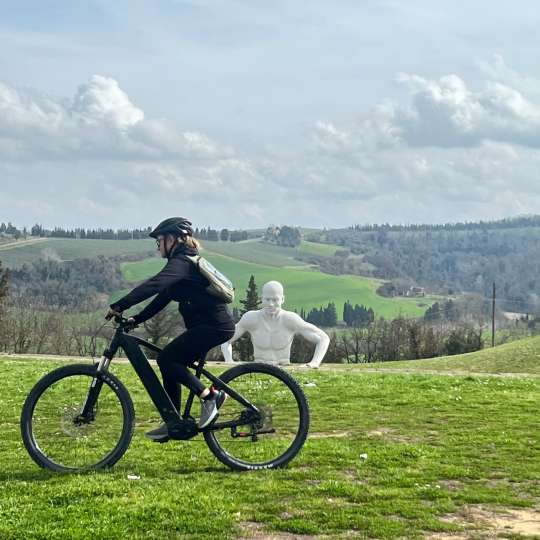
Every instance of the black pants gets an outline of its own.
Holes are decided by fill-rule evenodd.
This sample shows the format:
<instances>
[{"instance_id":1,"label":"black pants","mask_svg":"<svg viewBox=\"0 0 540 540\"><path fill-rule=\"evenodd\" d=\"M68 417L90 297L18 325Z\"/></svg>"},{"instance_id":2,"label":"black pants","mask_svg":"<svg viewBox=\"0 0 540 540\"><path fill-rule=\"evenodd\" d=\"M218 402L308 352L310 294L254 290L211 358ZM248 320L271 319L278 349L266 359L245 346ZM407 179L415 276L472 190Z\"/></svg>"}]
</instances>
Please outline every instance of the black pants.
<instances>
[{"instance_id":1,"label":"black pants","mask_svg":"<svg viewBox=\"0 0 540 540\"><path fill-rule=\"evenodd\" d=\"M206 387L188 368L194 362L204 357L210 349L230 340L234 334L235 329L234 325L213 326L200 324L187 330L168 344L158 355L157 362L163 378L163 385L172 402L176 409L180 411L180 404L181 392L179 383L183 384L199 395Z\"/></svg>"}]
</instances>

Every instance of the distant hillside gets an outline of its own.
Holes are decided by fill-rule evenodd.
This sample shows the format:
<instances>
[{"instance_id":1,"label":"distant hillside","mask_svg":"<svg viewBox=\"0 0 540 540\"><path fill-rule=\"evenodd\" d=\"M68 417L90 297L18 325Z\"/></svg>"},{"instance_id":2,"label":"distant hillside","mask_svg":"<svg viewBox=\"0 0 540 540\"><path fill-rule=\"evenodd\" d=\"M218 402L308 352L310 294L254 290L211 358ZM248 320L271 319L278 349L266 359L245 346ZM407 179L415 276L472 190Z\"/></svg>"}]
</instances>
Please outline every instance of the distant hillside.
<instances>
[{"instance_id":1,"label":"distant hillside","mask_svg":"<svg viewBox=\"0 0 540 540\"><path fill-rule=\"evenodd\" d=\"M356 273L388 280L401 281L422 286L435 293L446 294L465 292L475 292L487 298L491 297L493 281L497 286L499 305L507 311L526 313L540 312L540 216L488 223L481 223L423 226L359 226L310 234L308 238L314 241L322 241L341 246L342 254L324 262L321 269L338 273ZM358 259L364 263L364 270L358 265ZM366 269L365 263L370 263L372 270Z\"/></svg>"},{"instance_id":2,"label":"distant hillside","mask_svg":"<svg viewBox=\"0 0 540 540\"><path fill-rule=\"evenodd\" d=\"M203 240L203 246L208 256L219 255L241 261L277 268L315 269L336 276L359 276L391 282L378 292L388 296L403 294L417 286L431 294L442 296L455 295L465 292L477 293L487 303L491 297L493 282L497 288L497 306L504 312L538 314L540 310L540 215L488 222L423 225L357 225L344 229L326 230L302 229L304 237L299 246L292 248L266 243L252 235L264 233L263 229L247 231L250 237L246 241L228 242ZM125 255L143 259L155 253L155 247L150 239L132 240L109 240L21 237L18 241L1 234L0 259L5 267L15 268L40 258L62 261L103 256Z\"/></svg>"}]
</instances>

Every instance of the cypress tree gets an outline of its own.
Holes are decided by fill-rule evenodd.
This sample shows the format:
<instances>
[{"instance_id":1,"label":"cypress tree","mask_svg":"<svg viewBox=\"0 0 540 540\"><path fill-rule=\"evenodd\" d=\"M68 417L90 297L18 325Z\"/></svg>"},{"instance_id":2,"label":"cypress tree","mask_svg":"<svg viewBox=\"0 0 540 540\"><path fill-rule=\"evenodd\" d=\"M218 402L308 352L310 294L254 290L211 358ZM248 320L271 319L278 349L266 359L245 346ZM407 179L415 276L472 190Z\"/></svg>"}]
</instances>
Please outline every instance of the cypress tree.
<instances>
[{"instance_id":1,"label":"cypress tree","mask_svg":"<svg viewBox=\"0 0 540 540\"><path fill-rule=\"evenodd\" d=\"M246 296L245 300L240 300L240 303L244 306L241 313L242 315L248 311L260 309L261 301L259 298L258 294L254 276L251 274L246 292Z\"/></svg>"},{"instance_id":2,"label":"cypress tree","mask_svg":"<svg viewBox=\"0 0 540 540\"><path fill-rule=\"evenodd\" d=\"M337 326L337 314L335 304L332 302L330 302L327 307L324 311L324 326L328 327Z\"/></svg>"},{"instance_id":3,"label":"cypress tree","mask_svg":"<svg viewBox=\"0 0 540 540\"><path fill-rule=\"evenodd\" d=\"M241 310L241 315L245 314L246 312L259 309L261 303L258 294L254 276L252 274L249 281L245 299L240 301L243 307ZM249 335L246 334L233 344L240 361L253 361L253 346Z\"/></svg>"},{"instance_id":4,"label":"cypress tree","mask_svg":"<svg viewBox=\"0 0 540 540\"><path fill-rule=\"evenodd\" d=\"M348 326L352 326L353 322L353 310L352 306L348 300L346 300L343 310L343 320L347 325Z\"/></svg>"},{"instance_id":5,"label":"cypress tree","mask_svg":"<svg viewBox=\"0 0 540 540\"><path fill-rule=\"evenodd\" d=\"M426 310L424 317L425 320L440 320L441 318L441 314L440 303L436 302Z\"/></svg>"}]
</instances>

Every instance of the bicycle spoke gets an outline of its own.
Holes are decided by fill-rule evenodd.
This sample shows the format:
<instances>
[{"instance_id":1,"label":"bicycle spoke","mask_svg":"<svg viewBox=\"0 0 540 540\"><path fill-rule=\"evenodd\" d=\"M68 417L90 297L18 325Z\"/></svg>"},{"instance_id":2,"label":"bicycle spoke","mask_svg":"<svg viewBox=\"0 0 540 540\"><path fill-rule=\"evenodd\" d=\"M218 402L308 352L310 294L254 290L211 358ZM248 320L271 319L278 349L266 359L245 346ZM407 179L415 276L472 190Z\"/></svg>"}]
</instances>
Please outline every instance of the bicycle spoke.
<instances>
[{"instance_id":1,"label":"bicycle spoke","mask_svg":"<svg viewBox=\"0 0 540 540\"><path fill-rule=\"evenodd\" d=\"M240 426L235 429L225 428L213 433L216 442L226 454L238 461L248 464L262 464L274 462L290 449L299 433L301 418L300 406L292 389L282 380L270 373L252 371L248 373L242 374L228 382L230 386L257 407L261 414L259 421ZM229 397L220 409L219 423L236 420L249 413L243 405Z\"/></svg>"},{"instance_id":2,"label":"bicycle spoke","mask_svg":"<svg viewBox=\"0 0 540 540\"><path fill-rule=\"evenodd\" d=\"M92 377L83 373L60 379L46 389L37 401L32 418L32 431L35 444L46 458L59 466L71 469L82 469L94 466L106 458L115 448L122 434L124 417L121 404L118 397L108 385L104 384L101 389L98 400L92 411L92 418L79 419L92 382Z\"/></svg>"}]
</instances>

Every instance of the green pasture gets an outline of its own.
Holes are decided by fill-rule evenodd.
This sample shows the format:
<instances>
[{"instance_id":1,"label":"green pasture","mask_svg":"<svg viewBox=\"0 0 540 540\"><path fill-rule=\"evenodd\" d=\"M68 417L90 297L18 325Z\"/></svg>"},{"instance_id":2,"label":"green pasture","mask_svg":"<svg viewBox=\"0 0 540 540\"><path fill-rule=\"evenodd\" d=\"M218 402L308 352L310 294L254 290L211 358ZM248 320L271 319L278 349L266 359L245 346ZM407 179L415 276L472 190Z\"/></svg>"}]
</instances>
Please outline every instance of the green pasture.
<instances>
[{"instance_id":1,"label":"green pasture","mask_svg":"<svg viewBox=\"0 0 540 540\"><path fill-rule=\"evenodd\" d=\"M213 253L207 253L207 258L231 279L237 288L237 298L234 305L240 305L238 300L244 298L250 276L254 275L259 291L264 283L271 280L276 280L282 283L285 289L285 301L284 308L290 310L303 308L307 310L313 307L325 306L332 301L336 303L339 319L342 315L343 304L347 299L354 303L363 304L373 308L377 316L392 318L401 314L405 316L423 316L425 310L437 299L428 297L420 298L383 298L375 292L382 281L374 279L356 276L335 276L311 270L275 267L242 261ZM125 279L129 282L136 283L157 273L164 266L164 260L152 258L141 261L124 263L122 269ZM113 296L112 301L116 300L123 292L122 291Z\"/></svg>"},{"instance_id":2,"label":"green pasture","mask_svg":"<svg viewBox=\"0 0 540 540\"><path fill-rule=\"evenodd\" d=\"M235 242L206 241L202 241L203 250L201 254L209 257L213 254L218 254L249 262L268 265L269 266L301 266L307 264L293 259L297 252L294 248L283 247L260 241Z\"/></svg>"},{"instance_id":3,"label":"green pasture","mask_svg":"<svg viewBox=\"0 0 540 540\"><path fill-rule=\"evenodd\" d=\"M94 258L100 255L108 257L119 255L127 255L138 254L143 256L154 251L156 246L151 239L137 240L109 240L46 238L34 243L21 243L20 246L13 245L2 247L0 244L0 259L5 267L16 268L39 259L48 258L64 261L82 258Z\"/></svg>"},{"instance_id":4,"label":"green pasture","mask_svg":"<svg viewBox=\"0 0 540 540\"><path fill-rule=\"evenodd\" d=\"M302 241L299 247L297 248L300 252L313 254L323 256L333 256L337 250L344 249L343 247L335 244L325 244L306 241Z\"/></svg>"},{"instance_id":5,"label":"green pasture","mask_svg":"<svg viewBox=\"0 0 540 540\"><path fill-rule=\"evenodd\" d=\"M38 468L28 456L20 439L18 423L22 404L31 387L43 374L66 362L0 357L3 377L0 411L1 436L0 443L0 539L5 540L34 539L177 539L300 538L331 539L360 538L393 539L448 538L497 538L489 520L465 519L475 507L491 512L532 512L540 505L540 448L538 414L540 378L517 374L513 377L481 375L438 375L421 373L425 360L413 363L419 371L413 373L369 372L344 366L328 366L318 372L290 368L309 398L312 419L310 435L301 453L283 470L240 473L230 471L213 457L200 436L188 442L151 443L143 435L159 418L129 364L113 364L112 369L129 388L137 414L136 433L129 450L111 471L82 475L58 475ZM515 348L514 358L524 353L529 359L540 352L539 340ZM489 371L491 361L478 359L475 365L480 371ZM526 538L509 528L502 535L507 538ZM510 349L501 348L504 359L513 354ZM459 364L468 360L466 356L453 358Z\"/></svg>"},{"instance_id":6,"label":"green pasture","mask_svg":"<svg viewBox=\"0 0 540 540\"><path fill-rule=\"evenodd\" d=\"M265 242L261 240L255 241L251 241L244 242L202 241L203 250L201 254L210 256L213 254L218 254L249 262L271 266L283 267L286 266L307 266L305 262L296 260L295 257L302 254L311 254L328 257L333 256L336 250L340 249L340 246L332 244L321 244L312 242L304 241L296 248L286 247L280 246Z\"/></svg>"},{"instance_id":7,"label":"green pasture","mask_svg":"<svg viewBox=\"0 0 540 540\"><path fill-rule=\"evenodd\" d=\"M133 240L108 240L47 238L13 241L0 245L0 259L4 266L14 268L41 258L51 258L62 261L101 256L129 255L136 254L143 255L155 251L155 245L151 239ZM302 266L306 264L293 258L300 253L309 253L325 256L332 256L340 246L303 241L298 248L287 248L259 241L238 242L202 241L203 248L206 253L215 253L251 262L273 266Z\"/></svg>"}]
</instances>

